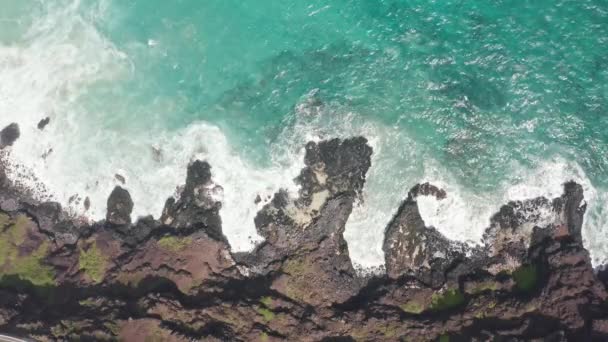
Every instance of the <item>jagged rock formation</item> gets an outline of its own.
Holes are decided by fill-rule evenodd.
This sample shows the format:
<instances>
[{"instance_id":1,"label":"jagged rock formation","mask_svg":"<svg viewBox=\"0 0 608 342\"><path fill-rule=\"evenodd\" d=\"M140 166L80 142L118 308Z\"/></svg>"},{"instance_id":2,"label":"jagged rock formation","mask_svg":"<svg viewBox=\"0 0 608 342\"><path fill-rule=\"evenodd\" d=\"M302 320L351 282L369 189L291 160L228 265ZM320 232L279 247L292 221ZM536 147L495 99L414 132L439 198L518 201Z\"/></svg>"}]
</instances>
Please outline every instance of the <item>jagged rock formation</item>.
<instances>
[{"instance_id":1,"label":"jagged rock formation","mask_svg":"<svg viewBox=\"0 0 608 342\"><path fill-rule=\"evenodd\" d=\"M91 224L68 216L57 203L38 203L5 178L0 187L0 331L43 341L114 341L438 341L602 341L608 339L608 293L593 271L587 251L582 246L580 229L585 208L581 186L567 182L562 197L508 203L493 217L482 246L473 248L446 239L438 230L424 225L415 200L420 196L433 196L440 200L450 195L428 183L413 187L387 227L384 246L387 275L360 276L354 271L343 235L345 224L363 187L372 151L363 138L309 143L306 147L305 167L296 181L302 186L296 198L281 190L258 214L254 223L265 240L250 253L232 253L221 229L220 218L222 187L214 183L210 164L198 160L189 166L187 179L178 199L168 199L160 221L147 216L132 224L129 219L133 204L127 190L116 187L108 201L108 220Z\"/></svg>"}]
</instances>

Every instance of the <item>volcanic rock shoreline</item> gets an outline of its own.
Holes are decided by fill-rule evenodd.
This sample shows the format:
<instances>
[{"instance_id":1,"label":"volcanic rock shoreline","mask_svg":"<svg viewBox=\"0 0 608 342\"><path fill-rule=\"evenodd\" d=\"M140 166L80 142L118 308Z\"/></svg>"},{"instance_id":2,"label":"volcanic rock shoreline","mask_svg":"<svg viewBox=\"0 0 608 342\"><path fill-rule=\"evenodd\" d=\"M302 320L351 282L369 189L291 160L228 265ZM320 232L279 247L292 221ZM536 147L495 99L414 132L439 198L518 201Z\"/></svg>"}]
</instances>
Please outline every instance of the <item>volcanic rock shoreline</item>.
<instances>
[{"instance_id":1,"label":"volcanic rock shoreline","mask_svg":"<svg viewBox=\"0 0 608 342\"><path fill-rule=\"evenodd\" d=\"M373 151L364 138L340 139L306 144L305 166L296 180L301 187L296 199L281 190L256 216L255 225L265 240L249 253L232 253L221 227L221 204L214 195L221 187L213 182L211 166L204 161L192 162L180 197L167 200L161 219L144 217L131 224L132 201L127 190L117 187L109 197L107 220L90 224L66 214L58 203L36 201L7 177L0 162L0 332L42 341L486 341L608 341L608 292L593 270L587 250L582 246L581 229L585 207L582 186L572 182L565 183L563 196L553 199L540 198L507 203L494 215L484 237L484 245L474 248L448 239L421 219L416 200L419 196L435 196L439 201L450 194L428 183L414 186L386 228L384 246L387 273L362 276L354 270L343 235L345 224L362 191ZM536 217L539 207L551 213L549 219Z\"/></svg>"}]
</instances>

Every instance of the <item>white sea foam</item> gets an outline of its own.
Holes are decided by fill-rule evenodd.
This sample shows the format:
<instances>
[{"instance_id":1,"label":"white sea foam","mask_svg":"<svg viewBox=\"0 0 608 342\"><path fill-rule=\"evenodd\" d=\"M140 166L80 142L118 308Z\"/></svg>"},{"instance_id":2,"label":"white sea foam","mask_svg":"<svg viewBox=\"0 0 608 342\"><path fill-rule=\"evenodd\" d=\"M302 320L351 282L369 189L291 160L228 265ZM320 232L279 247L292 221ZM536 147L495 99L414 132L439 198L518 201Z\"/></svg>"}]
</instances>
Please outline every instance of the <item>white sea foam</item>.
<instances>
[{"instance_id":1,"label":"white sea foam","mask_svg":"<svg viewBox=\"0 0 608 342\"><path fill-rule=\"evenodd\" d=\"M538 197L543 197L551 199L561 196L563 192L563 183L572 180L582 185L584 191L585 201L588 205L582 233L585 246L589 249L594 265L600 265L606 263L608 230L606 226L608 215L604 208L608 205L608 197L599 193L579 165L559 157L546 160L539 161L537 167L532 169L521 168L513 170L515 177L493 194L478 195L453 185L456 182L446 183L446 179L436 174L425 179L447 191L448 197L444 200L438 200L433 197L420 196L418 202L421 214L427 225L435 227L449 238L472 243L478 243L484 231L488 226L491 215L497 212L501 206L509 201L531 199ZM554 217L552 212L546 208L538 208L536 224L541 226L552 221Z\"/></svg>"},{"instance_id":2,"label":"white sea foam","mask_svg":"<svg viewBox=\"0 0 608 342\"><path fill-rule=\"evenodd\" d=\"M446 190L448 195L445 200L438 200L433 197L419 196L418 201L421 215L428 226L434 226L448 238L473 244L480 244L483 233L489 225L491 216L509 201L531 199L542 196L550 200L563 194L563 183L573 180L582 185L588 206L583 229L584 244L590 249L595 266L605 263L608 252L608 231L605 226L608 216L605 208L608 204L608 196L600 196L580 166L575 162L559 157L536 161L536 167L525 167L521 165L513 165L510 178L492 192L481 192L461 186L433 156L425 155L423 146L419 146L401 130L376 123L364 122L357 115L340 113L329 106L321 110L315 109L313 119L305 115L297 121L294 129L288 130L291 141L318 140L334 136L345 137L360 135L367 137L374 150L371 168L368 173L362 201L354 209L347 223L345 235L353 262L363 270L382 267L384 263L382 248L384 230L411 187L417 183L430 182ZM541 207L534 214L536 224L541 226L552 221L554 213L549 208ZM305 114L312 111L305 107L298 107ZM421 159L423 167L419 167Z\"/></svg>"},{"instance_id":3,"label":"white sea foam","mask_svg":"<svg viewBox=\"0 0 608 342\"><path fill-rule=\"evenodd\" d=\"M9 176L33 188L43 184L46 190L37 192L39 197L59 201L76 215L99 219L105 216L107 196L115 185L121 185L116 173L124 178L135 203L134 216L152 215L159 217L166 198L175 193L176 187L184 182L187 164L195 159L208 160L212 166L213 180L224 187L223 206L221 212L224 230L234 250L248 250L260 239L255 230L253 219L263 202L256 205L254 201L257 195L267 199L281 187L296 191L293 179L302 166L301 148L290 151L293 163L261 169L248 164L232 150L225 136L219 128L203 122L193 123L186 128L176 132L139 127L129 119L111 126L102 121L111 114L98 107L99 112L93 112L78 99L98 82L119 80L130 77L132 66L127 55L116 48L79 15L79 1L74 1L68 6L48 9L48 13L35 22L20 46L0 46L0 122L0 128L14 121L20 125L22 136L11 150L11 161L16 166L9 170ZM42 132L36 127L39 120L48 116L52 121ZM92 207L85 212L84 200L88 196ZM151 108L159 112L164 108Z\"/></svg>"},{"instance_id":4,"label":"white sea foam","mask_svg":"<svg viewBox=\"0 0 608 342\"><path fill-rule=\"evenodd\" d=\"M249 250L260 238L254 229L253 218L264 202L256 205L254 201L258 194L265 200L282 187L295 193L297 189L293 181L302 166L302 147L307 141L361 135L367 137L374 151L362 202L357 204L347 224L345 235L353 262L364 269L384 265L382 249L384 230L411 186L420 182L429 181L447 190L448 198L442 201L423 197L418 198L421 213L426 223L437 228L449 238L477 243L488 224L490 216L506 201L544 196L551 198L561 195L563 182L573 179L583 184L588 205L583 237L596 265L606 262L608 254L608 194L596 190L578 165L558 158L541 162L532 170L521 167L514 169L515 177L493 194L480 194L460 186L431 156L424 155L425 149L399 129L364 120L355 114L339 112L339 107L327 104L321 108L312 108L305 98L296 109L296 119L285 129L272 149L272 167L254 167L238 155L219 128L204 122L196 122L179 131L167 131L161 128L140 127L123 118L118 124L108 125L104 120L108 115L102 107L98 113L78 101L95 84L129 78L134 67L128 55L103 37L78 11L79 0L48 9L48 14L36 19L20 45L0 46L0 128L14 121L21 125L22 136L11 152L12 161L26 168L13 168L12 176L32 186L38 181L44 183L48 191L40 194L65 204L76 214L98 219L104 217L107 196L118 181L114 174L122 175L135 203L134 215L160 214L165 199L184 182L187 164L196 158L211 162L214 180L224 188L222 215L224 231L234 250ZM35 127L38 121L47 116L51 118L51 124L42 132ZM150 108L149 116L172 107L170 103ZM82 203L85 196L90 198L93 207L86 213ZM421 168L416 161L426 160ZM103 11L104 5L94 10Z\"/></svg>"}]
</instances>

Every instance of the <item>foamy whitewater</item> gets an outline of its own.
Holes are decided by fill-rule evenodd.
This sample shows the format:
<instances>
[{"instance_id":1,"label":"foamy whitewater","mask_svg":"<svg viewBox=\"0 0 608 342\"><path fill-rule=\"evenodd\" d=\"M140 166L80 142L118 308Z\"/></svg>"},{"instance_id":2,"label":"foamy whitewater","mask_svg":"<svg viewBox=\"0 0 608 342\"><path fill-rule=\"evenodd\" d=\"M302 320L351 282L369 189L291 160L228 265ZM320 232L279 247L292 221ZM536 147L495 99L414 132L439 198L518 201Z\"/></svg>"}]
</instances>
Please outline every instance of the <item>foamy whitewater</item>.
<instances>
[{"instance_id":1,"label":"foamy whitewater","mask_svg":"<svg viewBox=\"0 0 608 342\"><path fill-rule=\"evenodd\" d=\"M9 151L11 178L38 190L39 198L59 201L75 215L104 219L107 197L122 176L135 204L134 216L160 215L165 201L184 182L187 164L196 159L207 160L212 166L213 180L224 188L221 213L224 232L235 251L249 250L262 239L256 232L253 219L265 202L254 204L256 196L266 199L282 187L297 195L297 187L293 180L303 166L303 148L306 142L336 137L365 136L375 151L362 198L349 219L345 234L352 259L361 269L383 266L382 244L384 229L411 187L426 180L445 189L449 196L441 202L426 196L417 199L426 224L437 228L449 238L478 244L490 218L506 201L560 196L563 182L573 179L583 185L588 206L583 235L595 266L608 262L608 193L589 177L577 157L581 153L574 147L553 142L523 142L533 146L551 146L522 158L488 164L475 158L506 159L499 155L483 156L484 148L444 156L433 143L448 135L450 127L428 126L449 123L449 116L434 116L404 100L388 103L403 85L390 83L379 91L358 78L360 74L372 79L392 76L392 62L406 54L390 47L377 52L343 52L349 57L363 60L324 67L302 87L271 83L293 75L290 58L299 59L296 70L304 70L334 51L326 45L309 56L299 50L292 55L282 53L272 56L266 46L256 56L242 55L245 72L258 69L258 58L277 66L269 82L254 70L250 88L235 83L234 76L219 79L210 71L187 80L179 71L196 63L192 60L172 58L174 43L196 38L198 58L211 60L216 53L203 38L217 34L177 20L161 18L159 35L132 34L138 38L116 38L113 33L121 19L116 1L26 1L20 4L0 0L0 27L7 28L0 36L0 128L17 121L21 129L21 137ZM522 122L506 121L490 139L512 132L528 137L542 130L535 116ZM354 80L338 84L343 97L330 95L323 85L333 82L327 75L333 70L344 70L340 76L354 74ZM402 91L405 98L448 87L431 79ZM469 112L458 112L463 105L473 112L485 104L479 100L465 96L445 107L467 117ZM331 8L309 5L300 19L290 22L307 30L306 18L332 14ZM382 116L386 107L377 107L378 119L365 101L369 98L382 102L386 96L387 106L398 106L403 112L392 118ZM418 31L412 29L399 38L416 46L416 53L430 53ZM208 88L212 98L214 88L224 88L217 102L194 101L189 97ZM249 111L248 103L267 90L268 96L249 106L260 112L261 125L238 113ZM529 106L536 99L523 88L512 92L525 99L517 98L507 106ZM290 110L272 112L277 92L297 99L284 106ZM493 183L475 178L486 165L502 175ZM156 84L150 75L157 71L169 80L175 74L177 89L163 88L164 80ZM499 106L487 110L501 119L487 118L489 128L503 122ZM36 127L39 121L48 116L52 122L42 131ZM179 36L168 38L162 35L179 26ZM298 32L287 32L284 40L290 44ZM182 92L181 85L190 82L193 93ZM464 178L460 172L470 166L473 176ZM528 152L516 146L503 148L524 154ZM473 126L486 120L482 117L469 120ZM215 112L233 115L219 121ZM86 212L83 199L90 198L91 208ZM528 77L523 69L512 79ZM381 55L368 66L367 57ZM365 35L363 28L346 32ZM240 66L231 64L227 76ZM431 60L431 65L454 62ZM415 65L406 65L393 70L407 70ZM333 25L342 16L336 15L329 24ZM267 120L266 113L279 115ZM556 133L566 135L570 127ZM150 66L159 58L159 66ZM413 54L404 60L418 58Z\"/></svg>"}]
</instances>

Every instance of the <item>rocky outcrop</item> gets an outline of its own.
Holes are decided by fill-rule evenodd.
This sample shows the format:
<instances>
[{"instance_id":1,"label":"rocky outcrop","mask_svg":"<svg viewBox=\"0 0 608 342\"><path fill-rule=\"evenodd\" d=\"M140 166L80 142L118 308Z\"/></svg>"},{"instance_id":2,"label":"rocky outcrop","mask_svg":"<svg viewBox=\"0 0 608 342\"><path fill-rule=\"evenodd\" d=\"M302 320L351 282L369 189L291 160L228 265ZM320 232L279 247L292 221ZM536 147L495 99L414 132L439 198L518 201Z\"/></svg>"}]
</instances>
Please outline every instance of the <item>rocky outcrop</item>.
<instances>
[{"instance_id":1,"label":"rocky outcrop","mask_svg":"<svg viewBox=\"0 0 608 342\"><path fill-rule=\"evenodd\" d=\"M131 215L134 205L130 195L127 190L117 186L112 192L109 197L107 203L107 215L106 219L108 223L115 225L127 225L131 223Z\"/></svg>"},{"instance_id":2,"label":"rocky outcrop","mask_svg":"<svg viewBox=\"0 0 608 342\"><path fill-rule=\"evenodd\" d=\"M12 146L16 140L20 137L20 132L19 125L15 123L13 123L3 128L0 132L0 149L4 148L5 147Z\"/></svg>"},{"instance_id":3,"label":"rocky outcrop","mask_svg":"<svg viewBox=\"0 0 608 342\"><path fill-rule=\"evenodd\" d=\"M48 117L44 117L46 118L41 119L37 125L37 128L40 130L44 130L44 129L50 122L50 118Z\"/></svg>"},{"instance_id":4,"label":"rocky outcrop","mask_svg":"<svg viewBox=\"0 0 608 342\"><path fill-rule=\"evenodd\" d=\"M427 227L419 213L417 200L421 195L443 200L451 195L427 182L413 187L386 229L384 247L387 274L361 275L353 267L343 235L345 224L364 186L372 151L363 137L307 144L304 168L296 180L301 187L298 195L280 191L258 214L254 223L265 240L249 253L232 253L220 226L222 187L214 182L210 164L198 160L188 166L187 179L177 198L168 199L160 221L147 216L131 223L133 203L126 189L118 187L109 195L107 220L93 224L70 216L56 203L38 203L7 179L0 189L0 331L43 341L113 341L407 341L605 341L608 337L608 296L604 284L597 279L581 240L581 226L585 209L583 189L577 183L565 183L562 197L508 203L493 216L482 246L471 247L449 240L433 227Z\"/></svg>"},{"instance_id":5,"label":"rocky outcrop","mask_svg":"<svg viewBox=\"0 0 608 342\"><path fill-rule=\"evenodd\" d=\"M467 248L464 244L451 241L446 238L433 227L426 227L418 209L417 203L411 197L403 202L394 218L388 225L383 246L387 274L390 278L397 279L407 274L412 274L419 280L431 287L436 288L440 287L446 282L446 272L464 259ZM420 187L416 186L410 193L415 193Z\"/></svg>"}]
</instances>

